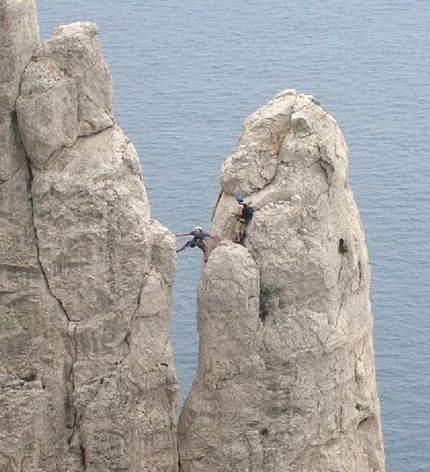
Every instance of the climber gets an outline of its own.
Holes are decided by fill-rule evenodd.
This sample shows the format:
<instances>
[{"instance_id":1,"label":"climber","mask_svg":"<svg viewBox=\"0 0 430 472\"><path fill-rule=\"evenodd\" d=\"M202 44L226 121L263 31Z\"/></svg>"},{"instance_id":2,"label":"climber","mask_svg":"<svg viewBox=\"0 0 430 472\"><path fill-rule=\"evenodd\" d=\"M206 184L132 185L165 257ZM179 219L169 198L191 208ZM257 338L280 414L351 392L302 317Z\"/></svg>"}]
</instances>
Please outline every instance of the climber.
<instances>
[{"instance_id":1,"label":"climber","mask_svg":"<svg viewBox=\"0 0 430 472\"><path fill-rule=\"evenodd\" d=\"M235 226L235 238L233 241L236 243L244 244L244 240L246 236L246 229L248 224L251 220L253 216L254 209L249 205L244 202L244 197L241 195L237 195L236 198L238 205L237 213L232 213L237 219Z\"/></svg>"},{"instance_id":2,"label":"climber","mask_svg":"<svg viewBox=\"0 0 430 472\"><path fill-rule=\"evenodd\" d=\"M200 226L196 226L194 230L188 233L176 234L177 237L184 236L193 236L193 238L187 242L181 247L176 251L177 253L188 248L193 248L197 246L203 251L204 255L204 262L206 262L208 258L208 250L206 245L206 241L205 241L208 237L212 239L217 239L208 233L203 231L203 230Z\"/></svg>"}]
</instances>

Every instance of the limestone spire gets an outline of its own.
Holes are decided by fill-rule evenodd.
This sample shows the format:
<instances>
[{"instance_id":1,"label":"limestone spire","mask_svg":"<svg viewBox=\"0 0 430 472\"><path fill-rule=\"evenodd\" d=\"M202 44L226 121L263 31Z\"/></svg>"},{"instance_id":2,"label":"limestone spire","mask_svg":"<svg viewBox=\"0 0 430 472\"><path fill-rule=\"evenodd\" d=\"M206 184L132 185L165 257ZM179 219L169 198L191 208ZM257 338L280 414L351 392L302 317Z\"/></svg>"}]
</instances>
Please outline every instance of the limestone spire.
<instances>
[{"instance_id":1,"label":"limestone spire","mask_svg":"<svg viewBox=\"0 0 430 472\"><path fill-rule=\"evenodd\" d=\"M198 327L200 339L198 371L179 420L179 452L183 472L202 470L219 471L287 472L308 471L384 471L384 458L379 403L376 386L372 334L372 316L369 298L370 270L363 230L348 179L347 146L335 121L312 98L287 89L249 117L244 124L237 151L227 159L222 168L220 197L214 212L211 233L225 235L225 241L213 249L205 266L198 286ZM241 194L257 209L247 231L246 248L230 242L234 224L231 215L235 208L234 194Z\"/></svg>"},{"instance_id":2,"label":"limestone spire","mask_svg":"<svg viewBox=\"0 0 430 472\"><path fill-rule=\"evenodd\" d=\"M58 28L50 40L39 44L34 1L25 0L0 0L1 25L0 134L3 150L0 159L0 470L46 471L177 470L176 425L178 386L169 339L170 329L170 307L175 269L175 240L173 234L151 218L139 160L134 146L115 123L112 108L112 82L101 52L96 24L79 23Z\"/></svg>"}]
</instances>

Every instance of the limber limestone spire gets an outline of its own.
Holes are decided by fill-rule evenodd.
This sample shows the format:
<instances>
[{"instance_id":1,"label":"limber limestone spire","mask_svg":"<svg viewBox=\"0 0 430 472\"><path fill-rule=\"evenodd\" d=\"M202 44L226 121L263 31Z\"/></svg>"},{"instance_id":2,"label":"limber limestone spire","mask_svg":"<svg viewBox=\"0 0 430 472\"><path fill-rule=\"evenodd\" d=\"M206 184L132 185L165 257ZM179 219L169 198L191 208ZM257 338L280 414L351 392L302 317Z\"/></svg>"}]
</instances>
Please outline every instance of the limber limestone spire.
<instances>
[{"instance_id":1,"label":"limber limestone spire","mask_svg":"<svg viewBox=\"0 0 430 472\"><path fill-rule=\"evenodd\" d=\"M175 240L173 234L151 218L140 166L134 146L116 125L113 117L111 79L101 53L97 27L91 23L78 23L57 28L50 40L39 45L35 5L32 0L0 0L0 285L0 471L173 471L177 470L176 426L178 387L169 339L172 287L175 270Z\"/></svg>"},{"instance_id":2,"label":"limber limestone spire","mask_svg":"<svg viewBox=\"0 0 430 472\"><path fill-rule=\"evenodd\" d=\"M210 234L224 235L226 240L213 249L203 270L198 287L198 327L200 342L197 374L179 419L178 436L181 471L316 472L383 472L385 467L379 403L375 378L371 307L369 300L370 271L365 241L359 215L348 180L347 146L335 121L310 97L287 89L249 117L244 124L237 151L226 160L221 171L221 191L213 216ZM235 194L244 194L257 210L248 228L246 247L232 243L234 221L230 215L236 209Z\"/></svg>"}]
</instances>

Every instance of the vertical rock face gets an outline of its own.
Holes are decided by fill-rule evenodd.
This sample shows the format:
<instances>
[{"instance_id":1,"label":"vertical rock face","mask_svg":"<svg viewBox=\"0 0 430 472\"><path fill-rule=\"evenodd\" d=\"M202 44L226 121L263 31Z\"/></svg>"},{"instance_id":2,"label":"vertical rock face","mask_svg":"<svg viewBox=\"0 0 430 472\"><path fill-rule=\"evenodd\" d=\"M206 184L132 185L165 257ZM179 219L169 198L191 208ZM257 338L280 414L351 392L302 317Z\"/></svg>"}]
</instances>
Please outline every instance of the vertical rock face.
<instances>
[{"instance_id":1,"label":"vertical rock face","mask_svg":"<svg viewBox=\"0 0 430 472\"><path fill-rule=\"evenodd\" d=\"M33 0L1 0L0 5L0 62L1 66L0 71L0 118L2 119L8 114L14 111L15 107L15 102L18 95L22 72L26 66L37 44L39 38L35 4Z\"/></svg>"},{"instance_id":2,"label":"vertical rock face","mask_svg":"<svg viewBox=\"0 0 430 472\"><path fill-rule=\"evenodd\" d=\"M232 214L236 209L234 194L243 194L257 209L247 231L246 248L226 241L213 249L203 270L198 289L198 324L200 343L197 375L180 417L178 439L182 471L340 471L384 471L384 459L379 404L375 379L371 308L369 301L370 269L359 215L348 180L347 149L342 135L335 122L313 99L290 90L280 94L246 120L236 153L228 158L222 169L220 197L214 212L211 233L232 238Z\"/></svg>"},{"instance_id":3,"label":"vertical rock face","mask_svg":"<svg viewBox=\"0 0 430 472\"><path fill-rule=\"evenodd\" d=\"M0 0L0 471L176 471L178 461L176 443L177 382L169 340L171 292L175 270L175 240L168 230L151 219L136 150L113 120L111 79L100 50L97 26L88 22L59 27L50 40L38 45L38 30L33 0ZM220 196L213 217L211 233L226 237L211 252L198 286L199 365L196 378L180 418L179 443L181 471L295 471L384 471L384 458L372 343L372 318L369 300L370 271L360 219L348 181L347 148L335 121L311 98L287 90L247 119L236 153L229 157L222 168ZM246 247L230 243L234 222L231 217L238 192L258 209L248 228Z\"/></svg>"},{"instance_id":4,"label":"vertical rock face","mask_svg":"<svg viewBox=\"0 0 430 472\"><path fill-rule=\"evenodd\" d=\"M34 2L22 0L0 0L1 29L0 136L4 150L0 158L0 470L44 471L177 470L176 436L177 382L169 340L171 292L175 269L174 236L151 218L136 150L114 122L112 110L112 86L110 76L101 54L97 26L88 22L57 28L51 40L39 45Z\"/></svg>"}]
</instances>

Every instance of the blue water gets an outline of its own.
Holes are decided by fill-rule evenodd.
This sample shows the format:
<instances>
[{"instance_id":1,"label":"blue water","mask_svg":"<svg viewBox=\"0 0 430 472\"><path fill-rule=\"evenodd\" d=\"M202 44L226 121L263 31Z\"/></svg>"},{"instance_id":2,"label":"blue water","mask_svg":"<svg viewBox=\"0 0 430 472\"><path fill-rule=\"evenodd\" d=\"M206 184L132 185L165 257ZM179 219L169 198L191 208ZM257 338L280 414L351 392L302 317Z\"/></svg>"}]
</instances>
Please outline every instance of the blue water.
<instances>
[{"instance_id":1,"label":"blue water","mask_svg":"<svg viewBox=\"0 0 430 472\"><path fill-rule=\"evenodd\" d=\"M350 151L350 178L361 213L372 265L372 303L375 325L374 337L378 386L381 401L387 472L430 472L430 194L428 189L430 180L430 0L363 0L354 3L341 0L311 0L299 2L240 0L157 1L127 0L38 0L41 38L49 38L55 26L81 20L95 21L99 26L103 51L114 80L116 120L136 146L141 160L153 216L175 232L190 231L197 223L207 228L217 194L220 166L227 156L235 151L243 120L284 88L293 88L316 97L337 121L344 134ZM180 253L174 292L172 341L184 400L194 376L198 344L195 321L196 307L196 286L201 266L201 252L196 249Z\"/></svg>"}]
</instances>

